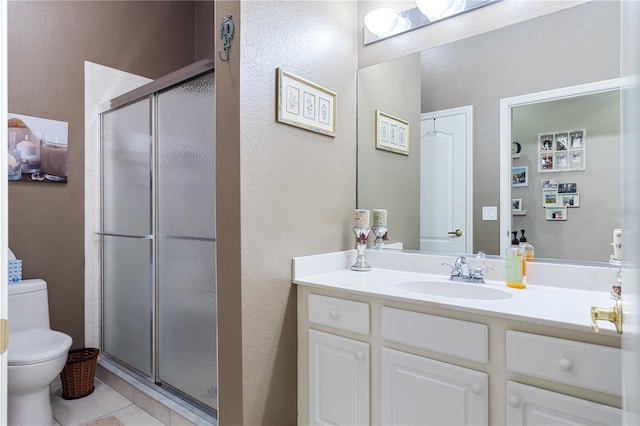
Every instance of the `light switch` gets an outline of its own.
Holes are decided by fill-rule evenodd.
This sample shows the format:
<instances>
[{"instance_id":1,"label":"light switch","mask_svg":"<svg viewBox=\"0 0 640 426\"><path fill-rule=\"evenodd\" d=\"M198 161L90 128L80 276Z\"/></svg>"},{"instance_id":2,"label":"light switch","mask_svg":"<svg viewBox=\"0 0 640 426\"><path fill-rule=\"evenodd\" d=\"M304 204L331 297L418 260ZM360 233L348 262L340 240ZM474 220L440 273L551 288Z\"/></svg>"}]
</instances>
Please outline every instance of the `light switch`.
<instances>
[{"instance_id":1,"label":"light switch","mask_svg":"<svg viewBox=\"0 0 640 426\"><path fill-rule=\"evenodd\" d=\"M497 220L497 206L483 206L482 209L482 220L493 220L493 221Z\"/></svg>"}]
</instances>

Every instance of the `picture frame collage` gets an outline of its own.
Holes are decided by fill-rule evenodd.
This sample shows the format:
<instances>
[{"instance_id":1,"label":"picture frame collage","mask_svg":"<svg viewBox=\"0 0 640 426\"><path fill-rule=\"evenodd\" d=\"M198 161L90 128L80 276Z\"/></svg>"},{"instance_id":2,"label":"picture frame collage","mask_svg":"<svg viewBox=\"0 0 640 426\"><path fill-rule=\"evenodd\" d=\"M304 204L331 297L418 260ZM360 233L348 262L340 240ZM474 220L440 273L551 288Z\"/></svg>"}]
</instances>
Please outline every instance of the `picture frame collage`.
<instances>
[{"instance_id":1,"label":"picture frame collage","mask_svg":"<svg viewBox=\"0 0 640 426\"><path fill-rule=\"evenodd\" d=\"M581 171L586 170L586 129L557 132L538 133L538 172L542 173L555 172L562 172Z\"/></svg>"},{"instance_id":2,"label":"picture frame collage","mask_svg":"<svg viewBox=\"0 0 640 426\"><path fill-rule=\"evenodd\" d=\"M545 220L558 221L566 221L568 218L568 209L580 207L580 195L577 191L577 183L559 183L555 180L542 180L541 183L542 205L545 209Z\"/></svg>"}]
</instances>

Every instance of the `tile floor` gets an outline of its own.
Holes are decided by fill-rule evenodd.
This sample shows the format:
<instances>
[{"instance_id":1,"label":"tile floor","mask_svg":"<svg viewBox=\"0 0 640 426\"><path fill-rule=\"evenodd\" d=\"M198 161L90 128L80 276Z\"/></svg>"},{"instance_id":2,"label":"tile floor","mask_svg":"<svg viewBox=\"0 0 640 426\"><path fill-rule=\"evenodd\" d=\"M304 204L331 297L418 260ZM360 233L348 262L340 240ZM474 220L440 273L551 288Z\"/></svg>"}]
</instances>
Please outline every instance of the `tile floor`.
<instances>
[{"instance_id":1,"label":"tile floor","mask_svg":"<svg viewBox=\"0 0 640 426\"><path fill-rule=\"evenodd\" d=\"M51 384L51 398L53 413L57 426L77 426L91 424L109 424L118 425L113 416L124 426L149 426L162 425L164 424L137 406L131 401L98 379L95 380L95 389L93 393L85 397L74 400L65 400L61 398L62 390L59 378Z\"/></svg>"}]
</instances>

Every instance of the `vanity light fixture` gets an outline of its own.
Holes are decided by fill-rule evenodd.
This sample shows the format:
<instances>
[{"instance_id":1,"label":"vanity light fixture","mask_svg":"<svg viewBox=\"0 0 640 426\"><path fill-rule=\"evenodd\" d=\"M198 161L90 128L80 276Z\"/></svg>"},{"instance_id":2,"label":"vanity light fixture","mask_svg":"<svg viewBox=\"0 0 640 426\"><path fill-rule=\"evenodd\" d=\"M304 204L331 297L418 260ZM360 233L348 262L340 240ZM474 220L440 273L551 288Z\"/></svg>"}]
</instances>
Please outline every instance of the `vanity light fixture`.
<instances>
[{"instance_id":1,"label":"vanity light fixture","mask_svg":"<svg viewBox=\"0 0 640 426\"><path fill-rule=\"evenodd\" d=\"M417 7L401 12L392 8L379 8L368 13L364 19L364 44L368 45L386 38L429 25L437 21L479 8L502 0L416 0Z\"/></svg>"},{"instance_id":2,"label":"vanity light fixture","mask_svg":"<svg viewBox=\"0 0 640 426\"><path fill-rule=\"evenodd\" d=\"M464 11L466 6L466 0L416 0L417 6L421 13L425 15L430 21L438 20Z\"/></svg>"}]
</instances>

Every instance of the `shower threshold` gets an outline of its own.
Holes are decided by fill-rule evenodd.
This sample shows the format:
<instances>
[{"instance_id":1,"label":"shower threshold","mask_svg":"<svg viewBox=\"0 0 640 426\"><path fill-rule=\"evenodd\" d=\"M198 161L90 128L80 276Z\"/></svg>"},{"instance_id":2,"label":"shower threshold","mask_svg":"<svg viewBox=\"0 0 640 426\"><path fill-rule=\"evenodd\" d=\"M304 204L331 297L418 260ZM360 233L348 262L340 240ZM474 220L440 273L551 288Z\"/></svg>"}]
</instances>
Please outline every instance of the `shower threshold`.
<instances>
[{"instance_id":1,"label":"shower threshold","mask_svg":"<svg viewBox=\"0 0 640 426\"><path fill-rule=\"evenodd\" d=\"M215 415L187 401L176 394L151 383L107 357L100 355L98 361L97 377L122 395L166 425L185 424L185 420L196 426L217 426L218 422Z\"/></svg>"}]
</instances>

